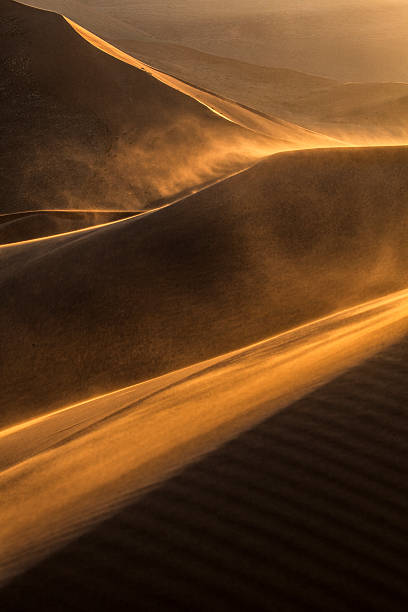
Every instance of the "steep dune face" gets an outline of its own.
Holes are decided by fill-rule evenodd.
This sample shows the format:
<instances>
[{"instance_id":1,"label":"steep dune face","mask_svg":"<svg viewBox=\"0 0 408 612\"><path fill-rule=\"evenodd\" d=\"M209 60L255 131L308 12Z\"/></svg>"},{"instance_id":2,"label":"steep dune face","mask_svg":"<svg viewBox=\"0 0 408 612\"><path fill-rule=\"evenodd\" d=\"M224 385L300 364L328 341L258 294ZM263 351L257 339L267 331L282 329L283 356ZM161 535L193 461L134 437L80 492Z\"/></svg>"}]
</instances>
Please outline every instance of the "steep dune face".
<instances>
[{"instance_id":1,"label":"steep dune face","mask_svg":"<svg viewBox=\"0 0 408 612\"><path fill-rule=\"evenodd\" d=\"M214 109L237 124L268 136L271 140L269 151L332 145L330 139L359 146L389 144L406 144L408 116L407 108L408 86L404 83L345 83L293 70L253 64L225 57L220 57L168 42L162 42L142 35L136 30L129 36L130 25L120 21L113 30L105 33L115 48L80 26L88 27L99 35L107 30L101 25L101 14L107 14L104 6L98 10L81 4L51 1L42 5L64 12L82 25L71 24L89 42L121 60L148 72L166 84ZM144 13L142 7L138 7L142 24ZM340 52L347 52L346 43ZM201 171L206 164L207 158L201 166ZM120 34L120 22L124 26ZM242 105L255 111L244 109ZM108 26L111 17L107 16ZM332 14L333 24L336 17Z\"/></svg>"},{"instance_id":2,"label":"steep dune face","mask_svg":"<svg viewBox=\"0 0 408 612\"><path fill-rule=\"evenodd\" d=\"M266 67L198 51L194 49L170 43L163 43L156 41L143 41L131 39L120 39L115 41L115 46L125 51L129 54L166 73L222 96L263 113L288 119L305 125L304 118L308 108L296 108L296 113L291 112L290 108L297 99L301 99L313 94L317 95L332 91L339 83L333 80L282 68Z\"/></svg>"},{"instance_id":3,"label":"steep dune face","mask_svg":"<svg viewBox=\"0 0 408 612\"><path fill-rule=\"evenodd\" d=\"M161 82L199 102L223 118L260 136L267 136L269 140L266 146L270 152L300 148L312 148L322 146L332 146L341 144L325 136L306 129L281 119L262 114L235 102L215 94L210 91L200 88L162 72L151 66L111 45L91 32L68 19L72 27L86 40L96 47L118 59L148 73ZM263 147L266 145L262 139Z\"/></svg>"},{"instance_id":4,"label":"steep dune face","mask_svg":"<svg viewBox=\"0 0 408 612\"><path fill-rule=\"evenodd\" d=\"M2 397L1 420L7 424L44 409L75 401L130 384L239 347L333 311L406 286L408 179L405 170L408 159L407 148L385 148L324 150L281 154L168 208L93 230L1 249L2 344L8 346L7 361L1 372Z\"/></svg>"},{"instance_id":5,"label":"steep dune face","mask_svg":"<svg viewBox=\"0 0 408 612\"><path fill-rule=\"evenodd\" d=\"M248 165L265 152L258 149L260 143L268 150L266 139L244 130L221 118L194 100L166 86L150 76L102 52L86 42L59 16L5 0L0 6L1 48L1 81L0 113L2 132L0 159L0 194L3 212L28 209L93 208L137 209Z\"/></svg>"}]
</instances>

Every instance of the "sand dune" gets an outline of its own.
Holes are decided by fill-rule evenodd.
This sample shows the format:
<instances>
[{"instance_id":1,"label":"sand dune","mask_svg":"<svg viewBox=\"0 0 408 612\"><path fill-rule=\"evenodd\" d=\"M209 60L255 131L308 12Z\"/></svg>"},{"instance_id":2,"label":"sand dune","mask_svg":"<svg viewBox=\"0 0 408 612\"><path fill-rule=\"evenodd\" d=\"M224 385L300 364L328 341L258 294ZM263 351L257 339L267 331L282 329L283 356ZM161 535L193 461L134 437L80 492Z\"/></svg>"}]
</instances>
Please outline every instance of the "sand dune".
<instances>
[{"instance_id":1,"label":"sand dune","mask_svg":"<svg viewBox=\"0 0 408 612\"><path fill-rule=\"evenodd\" d=\"M332 145L338 142L282 120L273 120L157 72L119 51L80 27L53 13L37 10L7 0L1 5L2 51L6 60L0 65L7 95L0 99L2 128L5 133L0 153L1 197L4 202L3 211L10 212L29 209L102 209L132 210L152 206L193 191L198 187L247 167L262 157L280 150Z\"/></svg>"},{"instance_id":2,"label":"sand dune","mask_svg":"<svg viewBox=\"0 0 408 612\"><path fill-rule=\"evenodd\" d=\"M279 116L283 112L287 114L287 103L307 94L321 91L325 92L340 84L335 80L288 69L254 64L202 52L195 49L175 44L156 41L143 41L132 39L119 39L114 42L115 46L150 65L169 74L262 112Z\"/></svg>"},{"instance_id":3,"label":"sand dune","mask_svg":"<svg viewBox=\"0 0 408 612\"><path fill-rule=\"evenodd\" d=\"M388 609L404 612L408 598L406 558L408 553L406 477L408 462L406 445L407 419L407 339L320 388L192 465L70 544L3 588L0 597L3 608L11 612L32 612L55 609L67 612L126 610L214 610L222 612L240 609L270 611L271 607L280 612L309 610L347 612L354 608L380 612ZM137 484L137 473L128 483Z\"/></svg>"},{"instance_id":4,"label":"sand dune","mask_svg":"<svg viewBox=\"0 0 408 612\"><path fill-rule=\"evenodd\" d=\"M87 27L81 20L85 7L94 9L108 21L113 18L124 25L122 39L141 39L140 29L145 40L147 32L158 42L181 44L207 53L260 65L293 69L346 81L408 81L405 22L408 16L408 8L404 0L344 0L337 2L318 0L291 0L287 1L267 0L232 0L221 2L202 0L198 3L187 0L173 0L170 11L168 0L158 0L147 2L140 0L118 0L107 2L103 0L82 1L79 7L66 0L30 0L30 3L58 11L71 10L70 18ZM129 25L135 29L133 35L129 35ZM93 31L106 39L105 32Z\"/></svg>"},{"instance_id":5,"label":"sand dune","mask_svg":"<svg viewBox=\"0 0 408 612\"><path fill-rule=\"evenodd\" d=\"M123 390L28 421L0 432L0 489L7 495L0 511L0 535L4 545L0 553L0 584L78 534L93 523L129 501L138 493L250 427L324 382L393 342L408 331L408 292L404 291L373 302L356 307L250 347ZM30 491L38 490L34 513Z\"/></svg>"},{"instance_id":6,"label":"sand dune","mask_svg":"<svg viewBox=\"0 0 408 612\"><path fill-rule=\"evenodd\" d=\"M85 38L94 45L117 58L149 73L162 82L213 109L221 115L244 127L268 136L273 140L267 145L262 141L260 152L253 152L254 157L261 155L269 146L269 151L332 145L331 139L354 145L406 144L407 136L407 114L406 103L408 87L405 83L344 83L292 70L261 66L204 53L169 43L145 40L136 35L129 39L121 38L114 40L116 48L81 27L91 22L73 4L67 16L75 15L81 26L71 21L71 25ZM69 9L68 4L58 5L55 10ZM91 31L100 32L96 19ZM205 174L203 159L200 170ZM200 182L200 175L196 175L195 182ZM246 154L251 157L247 149Z\"/></svg>"},{"instance_id":7,"label":"sand dune","mask_svg":"<svg viewBox=\"0 0 408 612\"><path fill-rule=\"evenodd\" d=\"M229 100L221 97L209 91L197 88L189 83L157 70L130 55L111 45L72 21L68 20L71 25L82 37L93 45L116 58L151 74L154 78L176 90L196 100L222 117L233 123L263 136L273 139L271 143L260 141L263 145L264 153L301 148L310 148L322 146L337 146L342 143L338 141L333 142L326 136L306 129L278 118L267 116Z\"/></svg>"},{"instance_id":8,"label":"sand dune","mask_svg":"<svg viewBox=\"0 0 408 612\"><path fill-rule=\"evenodd\" d=\"M182 367L250 343L351 304L406 287L407 279L406 206L406 148L387 148L322 150L281 154L170 207L97 229L0 249L3 303L1 324L2 342L9 347L7 362L1 373L2 394L1 419L4 424L61 404L62 392L66 401L73 402Z\"/></svg>"},{"instance_id":9,"label":"sand dune","mask_svg":"<svg viewBox=\"0 0 408 612\"><path fill-rule=\"evenodd\" d=\"M285 68L278 68L245 62L202 52L195 49L171 43L166 43L154 40L150 41L143 41L135 39L119 39L114 42L116 46L163 71L190 82L200 87L217 91L220 87L224 89L223 94L230 98L235 99L245 95L254 97L247 99L246 104L256 108L263 98L281 98L285 95L294 96L314 91L325 90L339 83L335 80ZM249 104L250 99L256 100L257 104Z\"/></svg>"},{"instance_id":10,"label":"sand dune","mask_svg":"<svg viewBox=\"0 0 408 612\"><path fill-rule=\"evenodd\" d=\"M387 68L388 81L404 73L403 60L390 71L389 58L402 57L403 3L359 0L293 0L289 5L282 0L175 2L117 0L28 0L61 15L5 0L0 5L0 200L0 347L0 560L0 610L75 610L158 609L325 611L400 609L401 596L408 596L405 562L407 525L405 416L408 321L408 146L389 146L407 142L407 83L374 81ZM330 78L308 74L333 65L333 54L338 60ZM343 83L347 71L367 82ZM302 72L277 67L282 59Z\"/></svg>"},{"instance_id":11,"label":"sand dune","mask_svg":"<svg viewBox=\"0 0 408 612\"><path fill-rule=\"evenodd\" d=\"M289 113L282 115L316 130L321 130L325 133L338 138L342 138L357 145L368 144L406 144L408 136L408 83L347 83L332 88L328 91L314 92L292 100L287 106Z\"/></svg>"},{"instance_id":12,"label":"sand dune","mask_svg":"<svg viewBox=\"0 0 408 612\"><path fill-rule=\"evenodd\" d=\"M77 21L84 27L96 32L103 38L110 40L118 36L122 36L125 31L127 35L142 41L155 40L152 36L133 24L129 24L121 18L110 16L106 12L96 5L79 0L18 0L21 4L50 11L56 13L65 15L72 20Z\"/></svg>"},{"instance_id":13,"label":"sand dune","mask_svg":"<svg viewBox=\"0 0 408 612\"><path fill-rule=\"evenodd\" d=\"M94 208L133 210L169 197L248 165L273 148L273 142L226 121L198 102L166 86L142 71L118 61L87 43L59 16L5 0L1 5L1 49L4 60L1 65L4 96L0 99L1 123L4 136L0 153L1 191L4 212L29 209Z\"/></svg>"},{"instance_id":14,"label":"sand dune","mask_svg":"<svg viewBox=\"0 0 408 612\"><path fill-rule=\"evenodd\" d=\"M201 20L183 20L163 19L161 23L152 19L148 27L144 26L156 39L176 42L207 52L257 64L288 68L346 81L408 81L407 60L404 25L407 18L408 10L405 2L364 0L346 8L332 2L324 10L288 10L288 1L280 10L274 11L272 2L264 1L266 10L257 12L253 10L251 14L235 14L217 18L204 16ZM137 14L130 7L128 22L137 23Z\"/></svg>"},{"instance_id":15,"label":"sand dune","mask_svg":"<svg viewBox=\"0 0 408 612\"><path fill-rule=\"evenodd\" d=\"M370 144L406 144L408 117L407 111L408 83L343 83L330 79L291 70L261 66L203 53L189 48L167 43L132 40L117 40L115 45L147 63L185 80L261 112L280 117L288 121L355 145Z\"/></svg>"}]
</instances>

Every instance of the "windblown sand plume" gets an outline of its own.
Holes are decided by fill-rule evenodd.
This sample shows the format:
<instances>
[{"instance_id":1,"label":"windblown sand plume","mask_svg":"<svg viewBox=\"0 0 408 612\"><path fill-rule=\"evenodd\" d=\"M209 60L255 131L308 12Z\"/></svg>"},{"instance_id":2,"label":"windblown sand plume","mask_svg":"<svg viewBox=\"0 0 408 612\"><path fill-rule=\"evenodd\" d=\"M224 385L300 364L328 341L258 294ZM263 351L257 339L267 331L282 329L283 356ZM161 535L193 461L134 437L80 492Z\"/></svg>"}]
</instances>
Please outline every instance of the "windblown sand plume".
<instances>
[{"instance_id":1,"label":"windblown sand plume","mask_svg":"<svg viewBox=\"0 0 408 612\"><path fill-rule=\"evenodd\" d=\"M141 208L189 189L247 165L259 156L258 146L268 147L267 139L255 137L229 122L222 120L202 105L149 77L144 71L136 70L87 44L63 18L52 13L32 10L6 0L1 6L2 26L2 81L4 85L1 106L5 136L2 140L2 200L5 204L5 212L47 208L114 209L123 210ZM226 141L234 144L233 152L227 150ZM9 150L14 151L19 163L15 164Z\"/></svg>"},{"instance_id":2,"label":"windblown sand plume","mask_svg":"<svg viewBox=\"0 0 408 612\"><path fill-rule=\"evenodd\" d=\"M342 308L407 286L407 208L408 178L404 170L408 159L408 148L340 149L281 154L172 206L95 229L0 248L3 303L1 327L9 358L2 371L1 421L6 424L44 409L44 405L57 408L63 399L73 402L131 384L245 345ZM35 376L26 376L35 358ZM30 305L30 316L27 320L27 300ZM12 416L18 404L18 417Z\"/></svg>"},{"instance_id":3,"label":"windblown sand plume","mask_svg":"<svg viewBox=\"0 0 408 612\"><path fill-rule=\"evenodd\" d=\"M2 79L4 86L1 107L5 137L2 141L1 194L6 212L48 208L136 210L161 203L248 166L261 157L278 150L296 147L330 144L329 139L289 124L275 124L236 105L232 105L236 114L244 115L251 131L224 119L194 99L194 90L187 96L149 76L143 66L138 70L112 56L113 48L105 45L106 54L97 48L99 38L88 36L95 45L88 44L62 17L49 12L32 10L6 0L2 4ZM14 165L10 150L14 151L19 163Z\"/></svg>"},{"instance_id":4,"label":"windblown sand plume","mask_svg":"<svg viewBox=\"0 0 408 612\"><path fill-rule=\"evenodd\" d=\"M243 58L245 43L286 19L297 31L341 14L326 2L293 2L286 13L282 2L201 3L199 9L179 0L164 12L163 3L37 0L23 4L6 0L0 6L0 199L0 387L0 607L7 612L97 610L274 610L281 612L316 610L405 610L408 603L406 478L408 286L408 193L407 84L394 82L344 82L340 60L333 74L314 75L288 67L254 64L259 48ZM371 14L362 0L343 0L344 15ZM243 37L242 19L248 19L248 33L228 56L215 55L235 36ZM213 32L225 33L212 50L205 46ZM188 46L187 23L198 45ZM381 0L375 0L375 11L386 11Z\"/></svg>"}]
</instances>

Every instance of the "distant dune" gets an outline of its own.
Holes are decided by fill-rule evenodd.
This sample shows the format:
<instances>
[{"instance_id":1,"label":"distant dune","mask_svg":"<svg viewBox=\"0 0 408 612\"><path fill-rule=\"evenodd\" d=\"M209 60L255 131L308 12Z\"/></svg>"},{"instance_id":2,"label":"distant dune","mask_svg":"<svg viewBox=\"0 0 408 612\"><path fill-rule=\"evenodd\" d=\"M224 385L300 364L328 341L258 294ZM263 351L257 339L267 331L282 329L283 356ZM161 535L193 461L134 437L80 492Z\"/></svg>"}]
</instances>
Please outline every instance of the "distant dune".
<instances>
[{"instance_id":1,"label":"distant dune","mask_svg":"<svg viewBox=\"0 0 408 612\"><path fill-rule=\"evenodd\" d=\"M408 136L408 84L388 82L382 83L342 83L338 81L292 70L262 66L205 53L178 45L153 41L117 40L116 46L155 67L259 111L279 117L327 135L356 145L369 144L405 144Z\"/></svg>"},{"instance_id":2,"label":"distant dune","mask_svg":"<svg viewBox=\"0 0 408 612\"><path fill-rule=\"evenodd\" d=\"M1 420L6 424L49 407L60 407L62 394L66 403L115 389L236 348L349 305L404 288L407 281L407 148L386 148L320 150L281 154L170 207L94 230L0 249L2 305L1 318L2 343L8 346L8 358L1 374L2 395Z\"/></svg>"},{"instance_id":3,"label":"distant dune","mask_svg":"<svg viewBox=\"0 0 408 612\"><path fill-rule=\"evenodd\" d=\"M281 96L283 92L294 95L327 88L338 84L337 80L285 68L279 68L250 63L199 51L192 48L173 43L166 43L155 40L145 41L134 39L119 39L115 41L119 48L126 48L133 54L170 73L179 72L176 76L183 77L199 86L207 87L212 74L224 75L225 87L230 87L239 90L240 85L247 81L251 83L253 87L259 87L258 96L266 92L266 85L271 87L270 96L276 95ZM256 93L254 89L252 93Z\"/></svg>"},{"instance_id":4,"label":"distant dune","mask_svg":"<svg viewBox=\"0 0 408 612\"><path fill-rule=\"evenodd\" d=\"M405 144L408 139L408 83L346 83L333 87L327 91L313 92L293 99L287 105L288 114L282 113L290 120L295 120L312 129L319 130L336 138L342 138L356 145L369 144Z\"/></svg>"},{"instance_id":5,"label":"distant dune","mask_svg":"<svg viewBox=\"0 0 408 612\"><path fill-rule=\"evenodd\" d=\"M78 21L83 27L97 32L99 36L110 40L116 37L121 37L126 32L133 40L136 36L138 40L155 40L152 36L139 28L133 24L129 24L120 18L111 16L101 7L96 4L81 0L17 0L21 4L50 11L58 14L62 14L75 21Z\"/></svg>"},{"instance_id":6,"label":"distant dune","mask_svg":"<svg viewBox=\"0 0 408 612\"><path fill-rule=\"evenodd\" d=\"M28 3L62 12L85 27L84 19L90 21L86 11L95 11L94 24L101 28L96 34L109 39L109 32L115 32L117 39L148 40L146 33L158 42L174 43L212 54L262 66L289 68L345 81L408 81L408 60L406 44L406 25L408 17L408 7L405 0L264 0L225 0L221 2L206 0L195 2L188 0L172 0L170 9L169 0L117 0L109 2L102 0L74 2L67 0L27 0ZM122 24L123 36L117 36L118 24ZM116 28L110 23L115 20Z\"/></svg>"}]
</instances>

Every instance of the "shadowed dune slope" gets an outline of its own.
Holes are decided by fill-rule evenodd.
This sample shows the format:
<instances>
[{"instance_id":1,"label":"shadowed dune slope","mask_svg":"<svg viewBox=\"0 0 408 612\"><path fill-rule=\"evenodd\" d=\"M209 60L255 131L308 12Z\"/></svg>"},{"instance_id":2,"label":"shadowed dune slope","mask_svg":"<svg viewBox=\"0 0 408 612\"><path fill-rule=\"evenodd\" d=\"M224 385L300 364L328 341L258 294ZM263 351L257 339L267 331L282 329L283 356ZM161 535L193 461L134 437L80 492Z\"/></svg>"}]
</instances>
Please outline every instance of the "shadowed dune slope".
<instances>
[{"instance_id":1,"label":"shadowed dune slope","mask_svg":"<svg viewBox=\"0 0 408 612\"><path fill-rule=\"evenodd\" d=\"M0 595L2 609L9 612L55 611L65 612L127 610L220 610L258 610L288 612L405 611L408 599L407 581L408 529L407 485L408 463L406 440L408 426L407 411L408 344L407 340L349 372L210 455L53 556L5 587Z\"/></svg>"},{"instance_id":2,"label":"shadowed dune slope","mask_svg":"<svg viewBox=\"0 0 408 612\"><path fill-rule=\"evenodd\" d=\"M1 422L7 424L41 411L117 388L220 354L346 306L406 287L408 246L406 242L408 183L406 169L408 149L401 147L322 150L276 155L250 169L167 208L85 232L0 249L2 306L0 326L1 344L8 347L7 360L1 371Z\"/></svg>"},{"instance_id":3,"label":"shadowed dune slope","mask_svg":"<svg viewBox=\"0 0 408 612\"><path fill-rule=\"evenodd\" d=\"M144 72L119 61L95 48L78 35L61 16L3 0L0 7L0 76L2 84L0 92L0 122L2 133L0 153L0 196L3 212L31 209L98 208L133 210L246 166L260 155L257 147L261 138L223 119L192 99L159 82Z\"/></svg>"}]
</instances>

